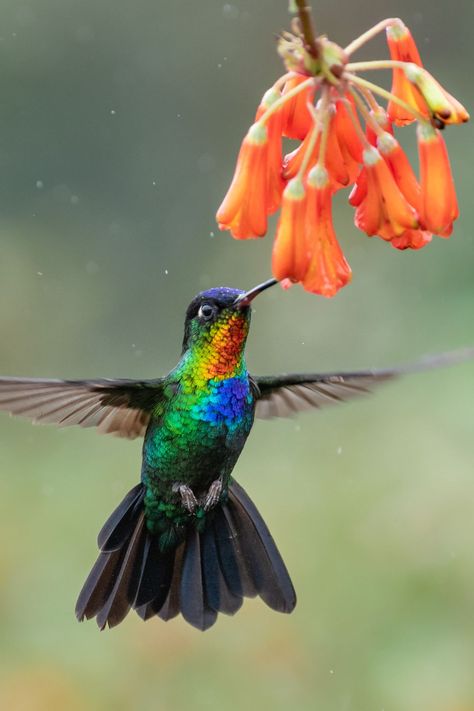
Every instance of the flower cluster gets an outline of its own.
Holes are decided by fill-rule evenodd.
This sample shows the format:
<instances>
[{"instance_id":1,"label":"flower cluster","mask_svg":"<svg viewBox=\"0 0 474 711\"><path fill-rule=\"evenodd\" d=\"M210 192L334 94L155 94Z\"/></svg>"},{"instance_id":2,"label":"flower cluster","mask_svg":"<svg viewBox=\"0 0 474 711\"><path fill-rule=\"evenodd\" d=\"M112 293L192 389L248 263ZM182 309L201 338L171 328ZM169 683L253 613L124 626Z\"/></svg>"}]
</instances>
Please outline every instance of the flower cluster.
<instances>
[{"instance_id":1,"label":"flower cluster","mask_svg":"<svg viewBox=\"0 0 474 711\"><path fill-rule=\"evenodd\" d=\"M333 227L331 207L333 194L342 188L353 186L348 201L355 209L355 225L369 236L378 236L400 250L419 249L430 242L433 234L448 238L459 213L446 145L440 132L446 125L468 121L468 112L424 68L410 30L398 19L388 19L378 24L343 49L323 37L309 37L300 23L293 34L286 33L279 41L279 50L288 71L263 96L253 123L243 141L231 185L217 213L219 227L230 231L236 239L265 236L268 216L281 208L273 252L273 274L278 279L301 283L306 290L331 297L351 280L351 270L340 247ZM386 31L390 60L351 62L351 54L382 30ZM416 121L420 172L417 177L394 133L394 126L404 126ZM359 75L380 69L390 69L394 75L390 92ZM300 143L293 151L283 155L282 138L294 139Z\"/></svg>"}]
</instances>

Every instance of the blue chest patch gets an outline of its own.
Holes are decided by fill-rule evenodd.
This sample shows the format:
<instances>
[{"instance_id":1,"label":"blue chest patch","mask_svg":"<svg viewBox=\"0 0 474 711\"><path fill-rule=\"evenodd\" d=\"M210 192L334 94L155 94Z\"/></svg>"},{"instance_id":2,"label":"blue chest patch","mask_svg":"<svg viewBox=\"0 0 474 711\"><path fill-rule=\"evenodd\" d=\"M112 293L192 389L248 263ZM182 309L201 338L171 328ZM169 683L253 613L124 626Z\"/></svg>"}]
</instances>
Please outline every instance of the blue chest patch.
<instances>
[{"instance_id":1,"label":"blue chest patch","mask_svg":"<svg viewBox=\"0 0 474 711\"><path fill-rule=\"evenodd\" d=\"M252 409L252 396L248 379L236 377L218 381L209 381L209 393L202 397L193 409L193 415L206 422L216 425L223 424L230 429L238 426L242 421L248 417Z\"/></svg>"}]
</instances>

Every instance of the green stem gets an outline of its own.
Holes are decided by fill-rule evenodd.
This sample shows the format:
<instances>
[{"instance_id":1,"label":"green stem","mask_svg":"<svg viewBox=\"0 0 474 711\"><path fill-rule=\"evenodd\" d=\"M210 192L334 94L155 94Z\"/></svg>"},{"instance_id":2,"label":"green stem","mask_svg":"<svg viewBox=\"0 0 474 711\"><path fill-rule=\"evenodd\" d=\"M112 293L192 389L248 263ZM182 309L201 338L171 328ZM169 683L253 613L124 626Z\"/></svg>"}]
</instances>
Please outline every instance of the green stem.
<instances>
[{"instance_id":1,"label":"green stem","mask_svg":"<svg viewBox=\"0 0 474 711\"><path fill-rule=\"evenodd\" d=\"M397 18L388 18L378 23L347 45L344 51L347 55L351 55L353 53L374 37L392 24L396 24L401 21Z\"/></svg>"},{"instance_id":2,"label":"green stem","mask_svg":"<svg viewBox=\"0 0 474 711\"><path fill-rule=\"evenodd\" d=\"M319 53L318 46L315 37L315 33L311 13L311 7L306 4L306 0L295 0L298 15L305 44L305 48L314 59L318 59Z\"/></svg>"},{"instance_id":3,"label":"green stem","mask_svg":"<svg viewBox=\"0 0 474 711\"><path fill-rule=\"evenodd\" d=\"M372 61L368 61L348 63L345 68L349 71L366 71L398 68L404 70L409 63L397 60L376 60Z\"/></svg>"},{"instance_id":4,"label":"green stem","mask_svg":"<svg viewBox=\"0 0 474 711\"><path fill-rule=\"evenodd\" d=\"M366 123L370 124L377 136L382 136L385 131L379 124L375 117L373 115L367 108L367 107L355 88L351 87L350 92L354 99L358 107L358 108Z\"/></svg>"},{"instance_id":5,"label":"green stem","mask_svg":"<svg viewBox=\"0 0 474 711\"><path fill-rule=\"evenodd\" d=\"M312 85L316 85L316 81L312 76L292 89L285 94L268 108L265 112L259 119L257 123L265 124L273 113L280 109L286 102L307 88Z\"/></svg>"},{"instance_id":6,"label":"green stem","mask_svg":"<svg viewBox=\"0 0 474 711\"><path fill-rule=\"evenodd\" d=\"M419 111L401 99L400 99L392 93L365 79L354 74L348 72L343 74L346 79L358 86L363 87L384 98L388 101L391 101L397 104L413 115L417 120L423 123L429 123L426 117L422 115Z\"/></svg>"}]
</instances>

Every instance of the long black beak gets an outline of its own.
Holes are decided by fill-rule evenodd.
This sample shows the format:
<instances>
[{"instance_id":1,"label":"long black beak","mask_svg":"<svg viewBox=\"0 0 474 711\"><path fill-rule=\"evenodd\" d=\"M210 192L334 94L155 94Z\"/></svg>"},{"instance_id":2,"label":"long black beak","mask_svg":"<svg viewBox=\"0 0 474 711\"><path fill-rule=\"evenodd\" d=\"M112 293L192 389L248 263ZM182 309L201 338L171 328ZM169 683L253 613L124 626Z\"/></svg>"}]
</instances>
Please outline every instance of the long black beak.
<instances>
[{"instance_id":1,"label":"long black beak","mask_svg":"<svg viewBox=\"0 0 474 711\"><path fill-rule=\"evenodd\" d=\"M255 297L265 290L277 284L279 280L272 278L256 286L247 292L238 296L234 302L234 306L238 308L243 308L249 306Z\"/></svg>"}]
</instances>

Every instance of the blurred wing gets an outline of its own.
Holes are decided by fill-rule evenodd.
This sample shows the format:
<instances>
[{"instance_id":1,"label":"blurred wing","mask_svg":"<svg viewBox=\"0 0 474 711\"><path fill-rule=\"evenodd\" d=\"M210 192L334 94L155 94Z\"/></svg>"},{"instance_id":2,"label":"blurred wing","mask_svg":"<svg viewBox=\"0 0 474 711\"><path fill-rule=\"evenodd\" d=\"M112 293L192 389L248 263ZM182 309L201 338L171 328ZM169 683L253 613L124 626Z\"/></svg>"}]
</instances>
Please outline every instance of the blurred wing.
<instances>
[{"instance_id":1,"label":"blurred wing","mask_svg":"<svg viewBox=\"0 0 474 711\"><path fill-rule=\"evenodd\" d=\"M37 423L49 423L61 426L79 425L83 427L96 427L100 433L110 433L131 439L144 435L152 409L161 399L163 392L163 380L136 381L130 380L98 380L68 381L44 379L0 378L0 409L8 412L12 415L26 417Z\"/></svg>"},{"instance_id":2,"label":"blurred wing","mask_svg":"<svg viewBox=\"0 0 474 711\"><path fill-rule=\"evenodd\" d=\"M370 394L377 385L393 380L402 375L439 367L446 365L452 365L474 357L474 347L425 358L413 364L395 369L371 370L348 373L318 374L295 374L252 378L256 386L256 417L263 419L291 416L299 412L320 408L332 404L343 402L362 395Z\"/></svg>"}]
</instances>

